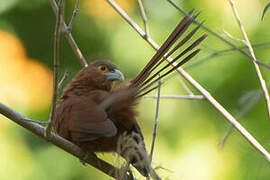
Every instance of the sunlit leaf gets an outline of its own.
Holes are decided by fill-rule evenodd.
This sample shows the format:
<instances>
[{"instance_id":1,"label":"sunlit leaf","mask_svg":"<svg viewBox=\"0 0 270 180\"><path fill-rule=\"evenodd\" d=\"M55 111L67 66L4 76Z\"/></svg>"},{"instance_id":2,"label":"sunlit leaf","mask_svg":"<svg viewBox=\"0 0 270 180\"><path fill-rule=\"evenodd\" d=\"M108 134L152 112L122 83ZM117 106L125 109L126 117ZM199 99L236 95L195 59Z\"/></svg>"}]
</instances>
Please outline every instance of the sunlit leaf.
<instances>
[{"instance_id":1,"label":"sunlit leaf","mask_svg":"<svg viewBox=\"0 0 270 180\"><path fill-rule=\"evenodd\" d=\"M270 3L268 3L265 7L263 12L262 19L262 21L266 13L269 9L270 7Z\"/></svg>"}]
</instances>

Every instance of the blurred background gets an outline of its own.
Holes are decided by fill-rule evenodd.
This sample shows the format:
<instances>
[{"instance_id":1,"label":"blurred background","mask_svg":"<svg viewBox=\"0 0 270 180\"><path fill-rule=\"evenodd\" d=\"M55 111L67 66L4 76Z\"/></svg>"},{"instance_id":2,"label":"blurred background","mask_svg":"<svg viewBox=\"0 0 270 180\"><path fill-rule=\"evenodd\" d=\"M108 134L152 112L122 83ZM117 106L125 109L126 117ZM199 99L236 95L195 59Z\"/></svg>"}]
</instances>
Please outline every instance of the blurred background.
<instances>
[{"instance_id":1,"label":"blurred background","mask_svg":"<svg viewBox=\"0 0 270 180\"><path fill-rule=\"evenodd\" d=\"M234 131L222 149L220 143L231 125L206 101L198 100L168 99L161 99L160 104L158 129L156 143L153 158L153 167L159 167L158 171L163 179L196 180L252 180L256 179L265 180L270 178L269 164L238 132ZM48 119L52 90L53 45L55 17L48 0L0 0L0 102L31 118L44 121ZM261 94L259 82L252 63L244 56L236 51L220 52L231 47L210 34L208 38L200 45L202 52L191 61L183 67L230 112L241 121L244 126L264 145L266 149L270 150L270 123L268 118L264 99L260 98ZM117 64L128 80L135 76L152 56L156 52L103 0L80 0L79 13L74 22L72 33L82 52L89 62L98 59L107 59ZM37 137L11 121L0 115L0 179L36 180L59 179L71 180L100 179L100 180L111 178L90 166L85 167L73 156ZM238 0L236 4L243 24L247 31L251 42L254 46L257 58L269 65L270 61L270 34L269 30L270 22L270 13L261 21L262 12L269 0ZM183 1L175 0L175 3L187 11L193 8L202 13L197 20L206 20L205 25L238 46L243 46L239 42L231 40L223 34L223 29L238 38L242 37L233 15L230 5L226 0L195 0ZM165 0L144 0L144 4L148 18L151 37L160 45L166 38L183 16L171 5ZM156 101L152 99L142 99L138 108L139 116L138 120L145 136L147 147L150 151L154 121ZM70 75L65 84L80 70L81 66L65 38L62 36L60 53L61 59L61 77L66 70ZM188 94L179 81L179 75L175 74L161 88L161 94L166 95L183 95ZM136 0L117 0L120 6L143 28L138 4ZM70 19L75 0L67 1L66 10L66 20ZM99 154L100 157L118 165L117 158L110 154ZM268 83L270 71L262 67L264 78ZM202 28L196 36L197 37L205 32ZM194 94L199 93L188 85Z\"/></svg>"}]
</instances>

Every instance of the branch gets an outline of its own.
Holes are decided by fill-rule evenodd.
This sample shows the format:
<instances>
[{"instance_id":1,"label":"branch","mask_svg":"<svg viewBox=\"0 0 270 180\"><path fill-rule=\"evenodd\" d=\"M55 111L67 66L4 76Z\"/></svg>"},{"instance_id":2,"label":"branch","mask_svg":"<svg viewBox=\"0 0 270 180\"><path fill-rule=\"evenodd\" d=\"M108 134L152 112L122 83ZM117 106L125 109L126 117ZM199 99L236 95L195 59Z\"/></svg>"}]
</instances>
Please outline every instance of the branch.
<instances>
[{"instance_id":1,"label":"branch","mask_svg":"<svg viewBox=\"0 0 270 180\"><path fill-rule=\"evenodd\" d=\"M150 156L150 160L152 161L153 154L155 143L157 129L158 119L159 108L160 98L160 94L161 82L159 79L158 83L158 87L157 100L156 108L155 119L153 133L152 143L151 147Z\"/></svg>"},{"instance_id":2,"label":"branch","mask_svg":"<svg viewBox=\"0 0 270 180\"><path fill-rule=\"evenodd\" d=\"M246 32L244 27L241 22L240 17L236 8L233 0L229 0L230 4L232 8L236 19L239 26L241 30L245 40L244 41L245 43L248 47L250 53L254 61L255 60L256 60L255 54L253 49L249 40ZM262 73L261 73L259 65L253 61L254 66L258 77L263 91L267 107L269 121L270 119L270 99L268 91L267 86L264 79L263 78Z\"/></svg>"},{"instance_id":3,"label":"branch","mask_svg":"<svg viewBox=\"0 0 270 180\"><path fill-rule=\"evenodd\" d=\"M190 96L193 96L194 95L191 90L187 87L183 80L179 77L178 79L181 84L185 90L189 93Z\"/></svg>"},{"instance_id":4,"label":"branch","mask_svg":"<svg viewBox=\"0 0 270 180\"><path fill-rule=\"evenodd\" d=\"M64 82L67 78L69 75L70 74L66 71L65 73L64 71L64 74L60 81L59 81L57 89L58 89L57 92L58 90L58 95L59 93L62 88Z\"/></svg>"},{"instance_id":5,"label":"branch","mask_svg":"<svg viewBox=\"0 0 270 180\"><path fill-rule=\"evenodd\" d=\"M260 90L258 90L255 95L253 94L252 93L252 98L249 102L245 102L245 105L239 112L236 116L239 122L240 121L241 121L246 114L252 110L250 109L253 109L256 104L260 101L263 96L263 92ZM221 148L223 148L228 140L228 139L233 131L234 127L232 126L230 126L222 140L221 140L219 144L220 144Z\"/></svg>"},{"instance_id":6,"label":"branch","mask_svg":"<svg viewBox=\"0 0 270 180\"><path fill-rule=\"evenodd\" d=\"M270 66L262 62L257 59L255 59L250 55L243 50L239 48L235 45L230 42L223 37L218 34L209 28L203 25L201 25L201 27L211 34L227 44L233 48L237 50L241 53L249 58L249 60L253 60L251 61L255 62L260 65L268 69L270 69ZM185 15L188 15L185 11L178 6L172 1L170 0L166 0L181 13ZM199 24L201 23L195 20L193 20L193 23L198 24Z\"/></svg>"},{"instance_id":7,"label":"branch","mask_svg":"<svg viewBox=\"0 0 270 180\"><path fill-rule=\"evenodd\" d=\"M212 106L224 116L227 120L230 123L242 134L255 149L262 154L263 154L266 159L266 160L270 162L270 155L258 141L240 124L229 112L212 97L210 93L206 90L197 82L186 72L181 68L178 68L177 71L180 74L196 89L206 98L206 100L210 102ZM145 33L125 12L112 0L106 0L123 18L124 20L128 22L131 26L141 37L145 37ZM146 40L155 50L159 50L159 46L150 38L146 39ZM166 61L172 61L172 58L168 57ZM171 65L175 66L175 62ZM237 48L236 45L235 48Z\"/></svg>"},{"instance_id":8,"label":"branch","mask_svg":"<svg viewBox=\"0 0 270 180\"><path fill-rule=\"evenodd\" d=\"M198 95L161 95L160 98L163 99L181 99L196 100L203 100L205 99L204 96ZM153 98L151 99L156 99L159 97L155 95L153 96L146 96L143 98L149 98L147 99Z\"/></svg>"},{"instance_id":9,"label":"branch","mask_svg":"<svg viewBox=\"0 0 270 180\"><path fill-rule=\"evenodd\" d=\"M69 23L68 27L68 31L70 31L71 32L72 30L72 26L75 18L78 13L79 4L80 0L76 0L75 6L73 11L72 16Z\"/></svg>"},{"instance_id":10,"label":"branch","mask_svg":"<svg viewBox=\"0 0 270 180\"><path fill-rule=\"evenodd\" d=\"M53 132L51 132L51 136L49 140L45 135L45 128L37 123L35 123L35 121L28 118L15 111L1 103L0 104L0 113L6 117L14 122L30 131L43 139L44 139L48 141L62 149L67 152L75 156L80 159L87 157L87 159L84 159L85 162L98 169L108 175L114 178L116 178L117 173L119 173L119 169L104 161L95 156L94 154L89 156L80 148L76 145L69 141L59 136ZM127 174L127 179L131 180L131 176Z\"/></svg>"},{"instance_id":11,"label":"branch","mask_svg":"<svg viewBox=\"0 0 270 180\"><path fill-rule=\"evenodd\" d=\"M86 67L87 66L88 66L87 62L80 50L72 35L67 26L65 22L63 17L61 17L61 20L62 26L64 30L66 39L67 39L76 56L77 56L82 66ZM56 0L49 0L55 14L59 13L58 12L58 7L55 1Z\"/></svg>"},{"instance_id":12,"label":"branch","mask_svg":"<svg viewBox=\"0 0 270 180\"><path fill-rule=\"evenodd\" d=\"M54 42L54 66L53 85L53 94L52 101L51 110L49 118L49 123L46 129L46 137L50 137L52 126L55 120L56 111L56 107L58 90L58 81L59 63L59 44L61 33L61 17L63 8L65 4L65 0L59 0L58 7L58 12L56 16L55 32L54 37L55 35Z\"/></svg>"},{"instance_id":13,"label":"branch","mask_svg":"<svg viewBox=\"0 0 270 180\"><path fill-rule=\"evenodd\" d=\"M140 8L141 15L143 19L144 27L145 33L146 31L145 37L146 39L150 37L147 18L145 11L145 9L143 5L142 0L137 0Z\"/></svg>"},{"instance_id":14,"label":"branch","mask_svg":"<svg viewBox=\"0 0 270 180\"><path fill-rule=\"evenodd\" d=\"M190 67L194 67L200 65L208 60L209 60L217 56L220 56L225 54L236 50L235 48L230 48L228 49L220 50L213 53L203 58L198 60L190 65L187 65L184 69L186 70L192 68ZM266 42L262 43L258 43L251 45L254 47L252 48L257 48L265 46L269 46L270 44L270 42ZM245 44L244 46L240 46L237 48L244 49L248 48Z\"/></svg>"}]
</instances>

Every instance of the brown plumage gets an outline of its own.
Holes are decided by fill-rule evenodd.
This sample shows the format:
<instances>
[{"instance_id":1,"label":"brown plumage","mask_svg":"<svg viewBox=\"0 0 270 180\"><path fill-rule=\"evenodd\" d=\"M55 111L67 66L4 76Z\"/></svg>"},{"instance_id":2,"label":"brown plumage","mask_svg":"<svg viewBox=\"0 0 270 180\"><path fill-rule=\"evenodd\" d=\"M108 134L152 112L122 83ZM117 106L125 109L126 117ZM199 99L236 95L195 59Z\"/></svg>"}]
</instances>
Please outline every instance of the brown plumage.
<instances>
[{"instance_id":1,"label":"brown plumage","mask_svg":"<svg viewBox=\"0 0 270 180\"><path fill-rule=\"evenodd\" d=\"M162 62L190 39L200 26L198 26L192 31L169 52L170 48L186 30L193 20L188 16L185 16L161 47L141 72L128 84L119 88L112 89L113 80L123 80L123 76L119 70L111 62L105 61L96 61L81 70L65 88L62 96L62 100L56 111L56 120L54 126L55 131L61 136L75 143L88 152L116 152L118 138L126 132L128 134L135 133L139 134L139 138L134 139L138 142L142 142L144 151L146 152L143 141L143 136L139 126L136 120L136 113L134 109L138 101L141 96L148 93L157 87L156 82L160 80L172 72L197 54L199 50L194 51L184 58L181 62L177 63L177 60L192 50L207 36L205 34L174 58L172 63L176 63L175 68L170 68L171 62L161 67ZM151 175L151 167L147 164L142 165L137 163L143 157L137 150L138 155L133 157L127 157L123 151L119 153L132 164L144 176ZM154 69L158 72L153 73ZM192 10L189 14L191 16ZM196 14L193 18L196 18Z\"/></svg>"}]
</instances>

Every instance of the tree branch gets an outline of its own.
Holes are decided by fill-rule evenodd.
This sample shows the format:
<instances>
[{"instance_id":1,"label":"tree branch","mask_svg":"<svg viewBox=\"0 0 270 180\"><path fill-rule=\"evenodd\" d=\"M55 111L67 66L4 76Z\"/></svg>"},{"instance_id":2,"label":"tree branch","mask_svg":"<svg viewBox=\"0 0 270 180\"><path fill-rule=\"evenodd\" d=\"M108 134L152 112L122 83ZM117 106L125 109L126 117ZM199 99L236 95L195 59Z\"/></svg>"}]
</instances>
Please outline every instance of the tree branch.
<instances>
[{"instance_id":1,"label":"tree branch","mask_svg":"<svg viewBox=\"0 0 270 180\"><path fill-rule=\"evenodd\" d=\"M245 45L246 44L253 59L254 60L256 60L255 54L253 49L249 40L246 32L244 27L241 22L240 17L236 8L233 0L229 0L231 6L233 10L235 17L243 35L245 40L244 41ZM261 73L259 65L253 61L254 66L258 77L264 94L265 101L266 101L268 115L269 121L270 119L270 100L269 93L267 87L267 86L264 79L263 78L262 73Z\"/></svg>"},{"instance_id":2,"label":"tree branch","mask_svg":"<svg viewBox=\"0 0 270 180\"><path fill-rule=\"evenodd\" d=\"M155 117L154 126L153 133L152 142L150 154L150 160L152 161L153 154L155 143L156 136L157 132L158 116L159 111L160 95L161 82L159 79L158 84L158 88L157 99L156 108Z\"/></svg>"},{"instance_id":3,"label":"tree branch","mask_svg":"<svg viewBox=\"0 0 270 180\"><path fill-rule=\"evenodd\" d=\"M145 9L143 5L142 0L137 0L139 5L141 14L143 21L144 25L144 29L146 33L145 36L146 40L149 36L150 37L147 18L145 11Z\"/></svg>"},{"instance_id":4,"label":"tree branch","mask_svg":"<svg viewBox=\"0 0 270 180\"><path fill-rule=\"evenodd\" d=\"M64 30L66 39L67 39L76 56L78 57L79 61L81 64L81 65L85 67L88 66L87 62L79 48L67 26L65 22L63 17L61 17L61 20L62 26ZM55 1L56 0L49 0L55 14L59 13L58 12L58 7Z\"/></svg>"},{"instance_id":5,"label":"tree branch","mask_svg":"<svg viewBox=\"0 0 270 180\"><path fill-rule=\"evenodd\" d=\"M108 175L116 179L116 175L119 174L119 169L106 162L101 159L100 159L94 155L86 156L87 155L81 148L69 141L59 136L53 132L51 132L51 137L49 138L45 136L45 128L37 123L35 121L28 118L15 111L1 103L0 104L0 113L9 119L28 130L40 137L48 141L62 149L67 152L75 156L80 159L87 157L87 159L84 159L85 162L98 169ZM127 180L132 180L131 176L127 175Z\"/></svg>"},{"instance_id":6,"label":"tree branch","mask_svg":"<svg viewBox=\"0 0 270 180\"><path fill-rule=\"evenodd\" d=\"M53 94L52 99L51 110L49 118L49 123L46 129L46 134L44 135L49 138L51 133L52 125L53 124L55 120L56 108L57 99L58 89L58 81L59 63L59 52L60 54L59 48L59 44L61 33L61 17L63 8L65 5L65 0L59 0L58 7L58 12L56 16L56 20L54 36L55 36L54 41L54 68L53 73L54 71L53 78Z\"/></svg>"},{"instance_id":7,"label":"tree branch","mask_svg":"<svg viewBox=\"0 0 270 180\"><path fill-rule=\"evenodd\" d=\"M211 54L203 58L198 60L190 65L187 65L184 69L186 70L196 66L200 65L208 60L209 60L217 56L220 56L225 54L236 50L235 48L231 48L227 49L221 50L211 53L213 54ZM257 48L261 47L268 46L270 45L270 42L266 42L262 43L258 43L251 45L254 47L252 48ZM248 48L245 44L244 46L239 46L238 48L242 49L246 49Z\"/></svg>"},{"instance_id":8,"label":"tree branch","mask_svg":"<svg viewBox=\"0 0 270 180\"><path fill-rule=\"evenodd\" d=\"M262 154L263 154L266 159L266 160L270 162L270 155L258 141L240 124L227 110L212 97L210 93L206 90L197 82L186 72L181 68L178 68L177 71L180 74L196 89L206 98L206 100L210 102L213 107L217 110L225 117L227 121L233 125L246 139L256 150ZM125 12L112 0L106 0L119 14L127 23L131 25L131 26L141 37L145 37L145 33ZM150 38L146 39L146 40L155 50L159 50L159 46ZM169 62L173 60L169 56L167 59ZM175 66L175 62L171 65ZM233 45L233 47L237 48L237 47Z\"/></svg>"},{"instance_id":9,"label":"tree branch","mask_svg":"<svg viewBox=\"0 0 270 180\"><path fill-rule=\"evenodd\" d=\"M76 0L75 6L73 11L72 16L69 23L68 27L68 31L70 31L71 32L72 30L72 26L75 18L78 13L79 4L80 0Z\"/></svg>"},{"instance_id":10,"label":"tree branch","mask_svg":"<svg viewBox=\"0 0 270 180\"><path fill-rule=\"evenodd\" d=\"M198 95L161 95L160 98L163 99L181 99L196 100L203 100L205 99L204 96ZM144 98L152 99L156 99L159 97L156 95L152 96L145 96Z\"/></svg>"}]
</instances>

